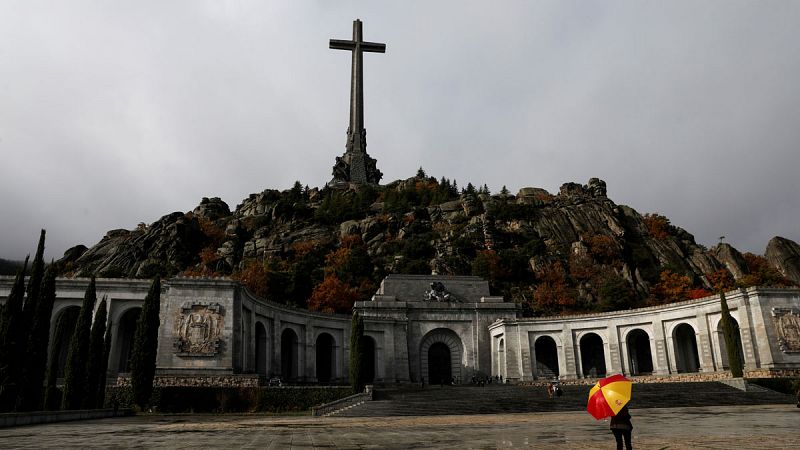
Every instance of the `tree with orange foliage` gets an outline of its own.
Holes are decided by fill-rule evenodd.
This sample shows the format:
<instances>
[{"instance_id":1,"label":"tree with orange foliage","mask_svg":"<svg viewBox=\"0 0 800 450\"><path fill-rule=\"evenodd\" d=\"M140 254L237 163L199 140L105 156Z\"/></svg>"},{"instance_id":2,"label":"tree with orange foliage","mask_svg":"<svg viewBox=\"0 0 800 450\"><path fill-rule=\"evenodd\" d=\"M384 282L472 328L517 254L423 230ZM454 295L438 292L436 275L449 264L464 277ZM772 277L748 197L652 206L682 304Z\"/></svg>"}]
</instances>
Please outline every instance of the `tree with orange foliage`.
<instances>
[{"instance_id":1,"label":"tree with orange foliage","mask_svg":"<svg viewBox=\"0 0 800 450\"><path fill-rule=\"evenodd\" d=\"M785 287L792 286L795 284L786 278L775 268L771 266L765 257L747 252L743 254L748 270L748 274L737 280L737 284L741 287L763 286L768 287Z\"/></svg>"},{"instance_id":2,"label":"tree with orange foliage","mask_svg":"<svg viewBox=\"0 0 800 450\"><path fill-rule=\"evenodd\" d=\"M560 262L556 261L545 265L536 273L537 277L540 281L534 292L534 301L536 309L545 314L550 314L563 313L571 310L575 307L576 301L576 296L572 289L568 286L565 271Z\"/></svg>"},{"instance_id":3,"label":"tree with orange foliage","mask_svg":"<svg viewBox=\"0 0 800 450\"><path fill-rule=\"evenodd\" d=\"M347 313L352 309L354 302L359 299L358 289L354 288L343 282L335 274L325 275L324 280L314 289L308 302L308 308L313 311L319 311L327 313Z\"/></svg>"},{"instance_id":4,"label":"tree with orange foliage","mask_svg":"<svg viewBox=\"0 0 800 450\"><path fill-rule=\"evenodd\" d=\"M268 274L264 265L256 261L250 261L245 264L243 270L232 275L233 279L242 282L250 292L259 297L266 298L268 294Z\"/></svg>"},{"instance_id":5,"label":"tree with orange foliage","mask_svg":"<svg viewBox=\"0 0 800 450\"><path fill-rule=\"evenodd\" d=\"M714 292L722 292L727 291L735 287L736 283L729 271L725 269L720 269L714 272L705 274L708 281L711 287Z\"/></svg>"},{"instance_id":6,"label":"tree with orange foliage","mask_svg":"<svg viewBox=\"0 0 800 450\"><path fill-rule=\"evenodd\" d=\"M673 303L683 301L689 299L689 293L692 288L692 284L689 277L675 273L670 270L663 270L660 275L660 280L651 290L649 302L653 304L662 304Z\"/></svg>"},{"instance_id":7,"label":"tree with orange foliage","mask_svg":"<svg viewBox=\"0 0 800 450\"><path fill-rule=\"evenodd\" d=\"M649 234L654 238L658 240L666 240L668 237L672 227L668 218L656 213L651 214L645 214L643 217L643 221L648 230Z\"/></svg>"}]
</instances>

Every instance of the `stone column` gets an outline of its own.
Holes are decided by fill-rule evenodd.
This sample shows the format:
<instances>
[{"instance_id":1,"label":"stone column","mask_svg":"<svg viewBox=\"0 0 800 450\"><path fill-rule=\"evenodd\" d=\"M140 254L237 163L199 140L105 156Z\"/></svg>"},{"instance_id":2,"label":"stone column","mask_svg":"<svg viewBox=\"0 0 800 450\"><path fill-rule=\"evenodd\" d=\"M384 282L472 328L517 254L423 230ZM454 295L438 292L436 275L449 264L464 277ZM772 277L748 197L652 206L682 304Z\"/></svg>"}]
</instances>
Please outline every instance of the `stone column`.
<instances>
[{"instance_id":1,"label":"stone column","mask_svg":"<svg viewBox=\"0 0 800 450\"><path fill-rule=\"evenodd\" d=\"M662 321L658 319L653 321L653 334L650 338L651 344L651 350L654 367L654 374L659 375L667 375L672 371L670 365L670 356L671 338L667 339L664 332L664 326Z\"/></svg>"},{"instance_id":2,"label":"stone column","mask_svg":"<svg viewBox=\"0 0 800 450\"><path fill-rule=\"evenodd\" d=\"M302 327L301 332L301 337L298 338L303 340L298 343L298 364L302 371L299 375L301 380L306 381L316 381L316 372L315 367L316 363L315 352L314 325L307 325Z\"/></svg>"},{"instance_id":3,"label":"stone column","mask_svg":"<svg viewBox=\"0 0 800 450\"><path fill-rule=\"evenodd\" d=\"M611 321L607 328L608 341L607 345L608 351L608 356L606 357L607 371L608 374L618 373L622 373L623 369L621 361L620 349L620 345L618 333L617 324Z\"/></svg>"},{"instance_id":4,"label":"stone column","mask_svg":"<svg viewBox=\"0 0 800 450\"><path fill-rule=\"evenodd\" d=\"M754 341L755 331L751 319L752 307L748 298L746 291L740 289L739 294L742 296L735 300L738 315L737 320L739 324L743 354L743 370L755 370L758 366L757 353L755 348Z\"/></svg>"},{"instance_id":5,"label":"stone column","mask_svg":"<svg viewBox=\"0 0 800 450\"><path fill-rule=\"evenodd\" d=\"M559 352L559 366L560 378L565 379L575 379L580 377L580 368L571 328L565 323L563 326L561 338L563 348Z\"/></svg>"},{"instance_id":6,"label":"stone column","mask_svg":"<svg viewBox=\"0 0 800 450\"><path fill-rule=\"evenodd\" d=\"M700 366L699 371L702 372L714 372L713 355L706 314L703 312L698 312L696 316L697 326L697 348Z\"/></svg>"}]
</instances>

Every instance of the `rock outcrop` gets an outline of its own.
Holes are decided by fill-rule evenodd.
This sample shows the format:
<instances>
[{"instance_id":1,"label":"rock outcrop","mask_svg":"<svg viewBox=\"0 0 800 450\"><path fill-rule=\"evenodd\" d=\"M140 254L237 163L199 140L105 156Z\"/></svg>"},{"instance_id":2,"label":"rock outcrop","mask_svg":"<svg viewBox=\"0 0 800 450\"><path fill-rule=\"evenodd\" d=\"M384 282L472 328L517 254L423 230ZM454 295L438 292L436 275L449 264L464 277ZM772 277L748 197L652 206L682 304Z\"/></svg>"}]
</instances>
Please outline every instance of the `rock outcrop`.
<instances>
[{"instance_id":1,"label":"rock outcrop","mask_svg":"<svg viewBox=\"0 0 800 450\"><path fill-rule=\"evenodd\" d=\"M296 187L286 191L268 190L249 196L232 211L220 198L205 198L190 212L168 214L150 225L140 224L135 230L111 230L92 248L78 246L68 251L59 263L67 274L124 277L172 276L180 273L228 275L243 270L249 261L270 261L290 281L274 281L289 286L299 271L321 273L326 262L324 256L347 242L360 241L377 274L396 272L413 273L467 274L494 269L515 294L528 299L541 272L559 261L572 286L585 304L593 302L599 290L590 277L599 272L619 277L640 298L646 297L665 269L687 277L695 287L710 287L705 275L726 268L736 280L747 274L747 263L737 250L726 243L709 250L696 243L692 235L660 216L655 218L660 230L654 231L653 216L645 217L630 207L615 204L607 195L606 182L593 177L587 184L565 183L555 195L536 187L521 188L517 194L490 195L486 189L458 192L454 186L428 178L415 177L378 187L328 187L322 190ZM767 248L767 258L787 277L800 284L800 246L791 241L775 237ZM502 267L484 259L487 269L473 267L477 257L489 250L502 259ZM314 248L319 249L317 259L306 259L301 269L297 259Z\"/></svg>"},{"instance_id":2,"label":"rock outcrop","mask_svg":"<svg viewBox=\"0 0 800 450\"><path fill-rule=\"evenodd\" d=\"M777 236L770 240L766 248L765 256L770 263L780 271L782 275L800 286L800 245L788 239Z\"/></svg>"}]
</instances>

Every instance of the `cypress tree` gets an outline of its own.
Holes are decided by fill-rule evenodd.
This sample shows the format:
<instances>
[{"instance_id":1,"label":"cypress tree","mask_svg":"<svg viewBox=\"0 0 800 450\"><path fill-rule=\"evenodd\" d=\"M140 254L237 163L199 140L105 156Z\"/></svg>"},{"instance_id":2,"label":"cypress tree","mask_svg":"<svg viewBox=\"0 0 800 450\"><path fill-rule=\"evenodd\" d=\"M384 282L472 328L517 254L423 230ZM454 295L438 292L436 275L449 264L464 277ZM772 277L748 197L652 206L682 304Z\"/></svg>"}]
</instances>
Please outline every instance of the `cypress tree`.
<instances>
[{"instance_id":1,"label":"cypress tree","mask_svg":"<svg viewBox=\"0 0 800 450\"><path fill-rule=\"evenodd\" d=\"M56 268L52 263L45 271L39 298L31 325L26 354L26 361L21 380L21 390L17 402L17 409L24 411L41 410L43 405L43 387L46 371L51 317L56 294Z\"/></svg>"},{"instance_id":2,"label":"cypress tree","mask_svg":"<svg viewBox=\"0 0 800 450\"><path fill-rule=\"evenodd\" d=\"M20 366L18 362L22 356L22 337L26 336L21 326L21 320L25 287L25 275L29 257L26 257L23 267L18 271L10 293L4 306L0 323L0 412L8 412L13 410L15 406L18 388L19 372Z\"/></svg>"},{"instance_id":3,"label":"cypress tree","mask_svg":"<svg viewBox=\"0 0 800 450\"><path fill-rule=\"evenodd\" d=\"M64 389L61 408L65 410L80 409L87 392L85 384L86 380L87 360L89 354L90 328L92 314L96 300L96 281L93 275L86 291L75 329L70 342L64 380Z\"/></svg>"},{"instance_id":4,"label":"cypress tree","mask_svg":"<svg viewBox=\"0 0 800 450\"><path fill-rule=\"evenodd\" d=\"M150 290L144 301L138 321L134 339L134 344L130 360L131 370L131 381L135 403L143 410L148 403L153 389L157 351L160 305L160 279L156 278L151 285Z\"/></svg>"},{"instance_id":5,"label":"cypress tree","mask_svg":"<svg viewBox=\"0 0 800 450\"><path fill-rule=\"evenodd\" d=\"M102 365L104 350L104 339L106 332L107 309L105 296L101 301L95 314L94 322L91 331L88 364L87 362L86 394L83 405L84 409L92 409L96 407L97 401L98 388L101 380L105 375Z\"/></svg>"},{"instance_id":6,"label":"cypress tree","mask_svg":"<svg viewBox=\"0 0 800 450\"><path fill-rule=\"evenodd\" d=\"M62 347L69 344L68 340L64 339L64 336L68 336L69 328L72 328L77 320L78 311L74 308L67 308L60 316L57 321L53 337L52 349L50 353L46 378L44 406L46 410L57 410L60 408L62 397L56 385L59 371L59 359Z\"/></svg>"},{"instance_id":7,"label":"cypress tree","mask_svg":"<svg viewBox=\"0 0 800 450\"><path fill-rule=\"evenodd\" d=\"M25 330L29 330L33 320L36 310L42 285L42 281L44 273L44 264L43 260L44 254L45 234L45 230L41 230L36 253L32 265L30 277L28 281L27 292L27 298L23 306L22 321L22 325ZM23 344L27 346L27 337Z\"/></svg>"},{"instance_id":8,"label":"cypress tree","mask_svg":"<svg viewBox=\"0 0 800 450\"><path fill-rule=\"evenodd\" d=\"M363 349L364 327L363 320L358 312L354 312L351 322L349 365L349 373L351 386L354 392L358 393L364 390L364 372L363 368L364 358Z\"/></svg>"},{"instance_id":9,"label":"cypress tree","mask_svg":"<svg viewBox=\"0 0 800 450\"><path fill-rule=\"evenodd\" d=\"M105 396L107 377L108 363L111 347L112 331L112 322L109 321L106 331L104 341L104 348L100 366L98 371L100 375L98 382L96 394L96 400L95 408L103 408L105 401Z\"/></svg>"},{"instance_id":10,"label":"cypress tree","mask_svg":"<svg viewBox=\"0 0 800 450\"><path fill-rule=\"evenodd\" d=\"M739 378L743 376L743 365L739 349L740 337L736 335L736 331L733 326L732 321L732 317L729 310L724 292L720 291L721 315L721 324L723 331L731 374L735 378Z\"/></svg>"}]
</instances>

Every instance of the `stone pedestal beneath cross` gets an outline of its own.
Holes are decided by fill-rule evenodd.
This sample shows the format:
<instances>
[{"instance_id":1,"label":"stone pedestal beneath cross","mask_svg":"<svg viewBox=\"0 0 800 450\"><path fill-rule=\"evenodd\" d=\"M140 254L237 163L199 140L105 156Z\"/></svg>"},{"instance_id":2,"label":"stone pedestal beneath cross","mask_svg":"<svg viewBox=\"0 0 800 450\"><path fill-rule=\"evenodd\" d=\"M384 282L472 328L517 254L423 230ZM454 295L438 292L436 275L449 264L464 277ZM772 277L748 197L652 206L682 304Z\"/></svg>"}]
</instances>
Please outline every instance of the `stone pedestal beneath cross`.
<instances>
[{"instance_id":1,"label":"stone pedestal beneath cross","mask_svg":"<svg viewBox=\"0 0 800 450\"><path fill-rule=\"evenodd\" d=\"M362 24L361 20L354 20L353 25L353 40L330 40L330 48L352 51L350 111L349 125L347 131L346 152L342 157L337 157L333 170L333 178L329 185L349 183L362 184L378 184L383 175L377 168L375 159L371 158L366 152L366 130L364 126L363 75L363 52L385 53L386 45L381 43L365 42L362 38Z\"/></svg>"}]
</instances>

